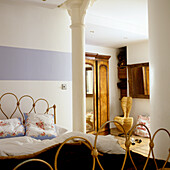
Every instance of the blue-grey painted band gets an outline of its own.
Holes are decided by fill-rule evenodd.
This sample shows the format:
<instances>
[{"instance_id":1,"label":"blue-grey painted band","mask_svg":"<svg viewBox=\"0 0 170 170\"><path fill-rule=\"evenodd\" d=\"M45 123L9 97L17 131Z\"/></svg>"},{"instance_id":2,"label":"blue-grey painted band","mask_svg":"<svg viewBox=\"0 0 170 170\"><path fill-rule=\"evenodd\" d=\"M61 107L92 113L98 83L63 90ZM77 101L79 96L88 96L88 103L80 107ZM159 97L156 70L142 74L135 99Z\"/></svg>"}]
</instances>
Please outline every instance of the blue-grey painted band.
<instances>
[{"instance_id":1,"label":"blue-grey painted band","mask_svg":"<svg viewBox=\"0 0 170 170\"><path fill-rule=\"evenodd\" d=\"M8 47L0 46L0 80L48 80L67 81L71 81L72 79L72 60L71 53L52 51L43 50L29 49L22 48Z\"/></svg>"}]
</instances>

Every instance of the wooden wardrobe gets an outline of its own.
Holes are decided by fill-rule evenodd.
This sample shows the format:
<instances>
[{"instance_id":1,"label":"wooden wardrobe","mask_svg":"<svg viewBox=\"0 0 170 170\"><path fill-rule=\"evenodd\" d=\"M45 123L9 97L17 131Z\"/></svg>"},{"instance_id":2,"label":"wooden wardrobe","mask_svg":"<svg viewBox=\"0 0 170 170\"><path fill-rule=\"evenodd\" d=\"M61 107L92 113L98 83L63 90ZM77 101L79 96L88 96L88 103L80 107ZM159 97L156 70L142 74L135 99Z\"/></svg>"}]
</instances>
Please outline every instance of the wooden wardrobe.
<instances>
[{"instance_id":1,"label":"wooden wardrobe","mask_svg":"<svg viewBox=\"0 0 170 170\"><path fill-rule=\"evenodd\" d=\"M102 55L91 53L86 53L86 128L87 128L86 132L89 133L93 133L97 132L101 125L110 119L109 108L109 60L110 56ZM101 131L105 134L107 134L109 130L109 126L107 126ZM88 71L91 71L92 76L87 76ZM91 107L91 111L90 112L89 106L88 106L90 102ZM89 84L92 84L91 90L90 88L89 88ZM93 83L88 82L90 78Z\"/></svg>"}]
</instances>

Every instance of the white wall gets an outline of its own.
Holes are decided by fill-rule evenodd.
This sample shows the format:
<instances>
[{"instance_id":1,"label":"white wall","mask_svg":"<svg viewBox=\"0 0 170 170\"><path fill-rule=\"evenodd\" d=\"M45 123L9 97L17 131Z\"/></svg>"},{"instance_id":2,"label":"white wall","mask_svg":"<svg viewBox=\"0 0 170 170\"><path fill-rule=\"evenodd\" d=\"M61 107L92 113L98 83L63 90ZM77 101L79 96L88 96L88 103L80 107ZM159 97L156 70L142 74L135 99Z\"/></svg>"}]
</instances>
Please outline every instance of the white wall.
<instances>
[{"instance_id":1,"label":"white wall","mask_svg":"<svg viewBox=\"0 0 170 170\"><path fill-rule=\"evenodd\" d=\"M66 52L71 52L71 31L69 27L70 25L70 19L68 14L66 10L58 8L52 8L39 6L35 4L25 3L19 2L5 1L1 0L0 3L0 20L1 24L0 31L0 46L8 46L25 48L36 49L50 50Z\"/></svg>"},{"instance_id":2,"label":"white wall","mask_svg":"<svg viewBox=\"0 0 170 170\"><path fill-rule=\"evenodd\" d=\"M120 99L120 92L118 88L117 87L118 78L117 71L117 58L118 50L116 49L103 47L88 45L86 43L86 52L91 52L106 55L110 55L111 57L109 61L109 90L110 114L110 120L113 120L113 118L121 113L120 102L119 97ZM111 128L112 127L115 125L111 124Z\"/></svg>"},{"instance_id":3,"label":"white wall","mask_svg":"<svg viewBox=\"0 0 170 170\"><path fill-rule=\"evenodd\" d=\"M170 49L170 24L169 20L170 14L170 0L148 0L149 26L149 38L150 36L149 43L150 67L150 72L151 88L150 92L151 96L151 131L152 135L158 128L166 128L170 133L170 100L169 96L170 92L170 77L169 79L170 71L169 67L170 59L169 51ZM169 154L170 143L170 139L168 134L164 132L159 132L156 137L154 141L154 151L156 159L162 159L166 160Z\"/></svg>"},{"instance_id":4,"label":"white wall","mask_svg":"<svg viewBox=\"0 0 170 170\"><path fill-rule=\"evenodd\" d=\"M127 64L133 64L142 63L149 62L148 46L148 41L144 41L142 42L135 43L133 44L129 44L127 47Z\"/></svg>"},{"instance_id":5,"label":"white wall","mask_svg":"<svg viewBox=\"0 0 170 170\"><path fill-rule=\"evenodd\" d=\"M133 64L149 62L148 45L148 41L143 41L145 42L134 43L136 44L131 44L127 46L127 64ZM151 112L150 107L150 99L141 99L133 98L132 109L130 115L131 116L134 118L134 124L136 124L137 119L138 115L150 115Z\"/></svg>"},{"instance_id":6,"label":"white wall","mask_svg":"<svg viewBox=\"0 0 170 170\"><path fill-rule=\"evenodd\" d=\"M0 81L0 95L1 95L6 92L11 92L17 95L18 99L19 98L24 95L29 95L33 97L35 101L39 98L45 98L49 103L51 107L55 103L57 107L57 114L56 116L57 120L57 124L61 125L68 128L68 129L72 129L72 125L70 120L72 120L71 107L70 103L71 103L72 96L71 92L72 84L70 80L70 82L64 81ZM62 90L61 88L61 84L67 84L67 90ZM21 108L22 106L24 112L24 108L21 102ZM31 107L30 103L28 103L30 107ZM8 97L5 98L8 99ZM16 107L16 102L15 105ZM14 111L14 106L13 109Z\"/></svg>"},{"instance_id":7,"label":"white wall","mask_svg":"<svg viewBox=\"0 0 170 170\"><path fill-rule=\"evenodd\" d=\"M66 10L57 8L52 8L39 6L35 4L25 3L20 2L20 3L10 1L8 2L2 0L0 3L0 46L17 47L21 48L36 49L65 52L71 52L71 31L69 27L70 23L70 19L68 14ZM0 80L0 95L6 92L13 92L19 97L24 94L28 94L35 98L43 97L48 99L51 105L56 104L57 106L57 118L58 124L64 126L70 130L72 130L72 81L66 81L65 82L59 81L22 81ZM67 90L65 91L61 90L61 84L63 83L67 84Z\"/></svg>"}]
</instances>

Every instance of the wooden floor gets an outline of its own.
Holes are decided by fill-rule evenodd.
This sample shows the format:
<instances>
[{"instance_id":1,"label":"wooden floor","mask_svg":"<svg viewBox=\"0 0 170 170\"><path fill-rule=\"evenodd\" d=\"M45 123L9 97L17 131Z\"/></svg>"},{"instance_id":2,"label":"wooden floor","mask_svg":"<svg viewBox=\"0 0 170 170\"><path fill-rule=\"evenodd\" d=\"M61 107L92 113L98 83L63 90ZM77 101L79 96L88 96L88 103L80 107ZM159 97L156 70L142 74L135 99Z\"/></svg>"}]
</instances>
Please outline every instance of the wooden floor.
<instances>
[{"instance_id":1,"label":"wooden floor","mask_svg":"<svg viewBox=\"0 0 170 170\"><path fill-rule=\"evenodd\" d=\"M140 154L146 157L148 157L149 149L149 138L144 138L139 136L133 135L132 134L132 138L136 139L140 139L143 141L140 143L135 142L135 145L131 145L130 147L130 151L131 149L132 151ZM123 137L121 137L117 135L122 134L121 132L116 129L118 128L112 128L110 131L111 134L115 136L118 140L118 141L121 146L121 147L125 149L125 137L121 136Z\"/></svg>"}]
</instances>

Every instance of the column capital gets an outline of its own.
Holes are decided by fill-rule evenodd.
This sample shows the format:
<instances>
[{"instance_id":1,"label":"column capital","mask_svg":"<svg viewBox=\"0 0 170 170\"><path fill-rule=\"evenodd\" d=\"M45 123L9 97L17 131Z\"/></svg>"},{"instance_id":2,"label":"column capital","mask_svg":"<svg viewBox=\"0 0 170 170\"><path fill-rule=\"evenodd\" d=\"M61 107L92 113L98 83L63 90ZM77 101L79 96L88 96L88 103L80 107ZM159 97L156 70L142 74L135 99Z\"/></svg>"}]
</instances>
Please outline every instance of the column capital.
<instances>
[{"instance_id":1,"label":"column capital","mask_svg":"<svg viewBox=\"0 0 170 170\"><path fill-rule=\"evenodd\" d=\"M65 4L67 7L67 9L80 8L84 0L67 0Z\"/></svg>"},{"instance_id":2,"label":"column capital","mask_svg":"<svg viewBox=\"0 0 170 170\"><path fill-rule=\"evenodd\" d=\"M87 9L89 5L91 0L67 0L62 6L67 9L69 15L70 15L72 22L72 26L76 24L76 25L80 24L82 26L84 23L84 19L86 12Z\"/></svg>"}]
</instances>

